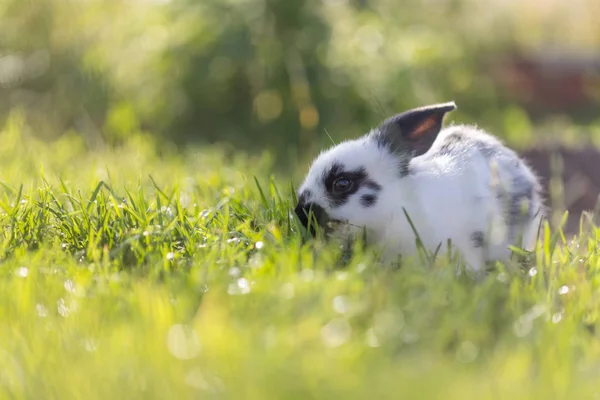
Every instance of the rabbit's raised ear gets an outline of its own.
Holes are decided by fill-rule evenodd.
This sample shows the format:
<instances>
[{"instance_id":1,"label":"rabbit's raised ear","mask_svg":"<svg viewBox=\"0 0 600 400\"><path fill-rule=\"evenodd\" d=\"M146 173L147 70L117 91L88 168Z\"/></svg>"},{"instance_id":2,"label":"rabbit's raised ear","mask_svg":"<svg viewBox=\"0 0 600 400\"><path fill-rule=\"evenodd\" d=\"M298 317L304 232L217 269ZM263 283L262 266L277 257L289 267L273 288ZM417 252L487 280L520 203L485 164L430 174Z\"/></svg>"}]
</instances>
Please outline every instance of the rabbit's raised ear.
<instances>
[{"instance_id":1,"label":"rabbit's raised ear","mask_svg":"<svg viewBox=\"0 0 600 400\"><path fill-rule=\"evenodd\" d=\"M432 145L440 132L445 114L456 109L455 102L448 102L412 109L390 118L383 122L378 129L377 140L379 144L389 147L393 152L409 156L409 158L415 157L426 153Z\"/></svg>"}]
</instances>

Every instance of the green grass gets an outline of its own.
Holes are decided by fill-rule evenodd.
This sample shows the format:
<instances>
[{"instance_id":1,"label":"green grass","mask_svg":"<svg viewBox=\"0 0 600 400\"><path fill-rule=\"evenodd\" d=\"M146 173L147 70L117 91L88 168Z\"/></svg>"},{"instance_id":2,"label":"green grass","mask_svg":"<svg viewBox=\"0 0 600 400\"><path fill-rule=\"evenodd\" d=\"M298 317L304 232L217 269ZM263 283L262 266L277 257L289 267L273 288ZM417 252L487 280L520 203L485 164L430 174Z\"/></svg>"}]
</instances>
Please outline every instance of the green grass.
<instances>
[{"instance_id":1,"label":"green grass","mask_svg":"<svg viewBox=\"0 0 600 400\"><path fill-rule=\"evenodd\" d=\"M405 259L399 270L377 264L371 251L358 249L350 259L342 263L343 252L334 243L306 240L289 214L293 201L289 179L270 180L270 160L240 156L225 160L223 151L213 148L196 149L179 156L136 136L121 150L88 153L82 140L70 136L47 146L27 137L26 129L15 117L0 135L0 257L0 398L88 399L104 398L351 399L383 398L404 399L459 398L496 399L567 398L588 399L599 395L600 349L598 315L600 308L599 229L588 225L572 245L545 229L533 263L523 272L514 264L499 267L482 281L455 277L456 263L442 254L436 259Z\"/></svg>"}]
</instances>

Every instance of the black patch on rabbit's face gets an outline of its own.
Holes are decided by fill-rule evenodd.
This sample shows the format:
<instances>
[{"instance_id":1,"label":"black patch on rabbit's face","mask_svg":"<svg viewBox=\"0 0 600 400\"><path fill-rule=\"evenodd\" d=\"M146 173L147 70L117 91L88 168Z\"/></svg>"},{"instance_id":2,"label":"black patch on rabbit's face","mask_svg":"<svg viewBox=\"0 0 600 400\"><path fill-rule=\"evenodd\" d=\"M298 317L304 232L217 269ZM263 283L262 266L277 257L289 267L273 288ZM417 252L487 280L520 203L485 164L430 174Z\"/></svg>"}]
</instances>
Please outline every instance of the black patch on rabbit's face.
<instances>
[{"instance_id":1,"label":"black patch on rabbit's face","mask_svg":"<svg viewBox=\"0 0 600 400\"><path fill-rule=\"evenodd\" d=\"M305 189L300 195L298 199L298 203L301 204L306 204L312 195L312 191L309 189Z\"/></svg>"},{"instance_id":2,"label":"black patch on rabbit's face","mask_svg":"<svg viewBox=\"0 0 600 400\"><path fill-rule=\"evenodd\" d=\"M321 227L326 227L329 217L325 211L322 207L316 204L310 203L298 203L294 210L301 224L306 228L310 228L309 230L312 236L315 237L317 232L316 226ZM309 227L309 217L312 212L311 222Z\"/></svg>"},{"instance_id":3,"label":"black patch on rabbit's face","mask_svg":"<svg viewBox=\"0 0 600 400\"><path fill-rule=\"evenodd\" d=\"M481 248L484 246L485 242L485 236L483 232L481 231L476 231L472 233L470 238L474 248Z\"/></svg>"},{"instance_id":4,"label":"black patch on rabbit's face","mask_svg":"<svg viewBox=\"0 0 600 400\"><path fill-rule=\"evenodd\" d=\"M365 187L377 192L381 191L382 186L369 177L364 166L347 172L344 165L340 163L334 163L329 169L324 172L323 177L323 183L325 187L326 196L332 207L339 207L344 205L349 201L350 197L357 193L360 189ZM336 192L334 189L334 182L341 178L346 178L352 182L352 186L349 190L342 192ZM371 205L372 205L376 202L373 201Z\"/></svg>"},{"instance_id":5,"label":"black patch on rabbit's face","mask_svg":"<svg viewBox=\"0 0 600 400\"><path fill-rule=\"evenodd\" d=\"M362 196L361 197L360 202L363 207L367 208L372 207L376 203L378 199L376 195L374 194L366 194Z\"/></svg>"},{"instance_id":6,"label":"black patch on rabbit's face","mask_svg":"<svg viewBox=\"0 0 600 400\"><path fill-rule=\"evenodd\" d=\"M382 186L380 185L376 182L370 179L369 179L365 181L365 187L366 187L375 191L378 192L382 190Z\"/></svg>"}]
</instances>

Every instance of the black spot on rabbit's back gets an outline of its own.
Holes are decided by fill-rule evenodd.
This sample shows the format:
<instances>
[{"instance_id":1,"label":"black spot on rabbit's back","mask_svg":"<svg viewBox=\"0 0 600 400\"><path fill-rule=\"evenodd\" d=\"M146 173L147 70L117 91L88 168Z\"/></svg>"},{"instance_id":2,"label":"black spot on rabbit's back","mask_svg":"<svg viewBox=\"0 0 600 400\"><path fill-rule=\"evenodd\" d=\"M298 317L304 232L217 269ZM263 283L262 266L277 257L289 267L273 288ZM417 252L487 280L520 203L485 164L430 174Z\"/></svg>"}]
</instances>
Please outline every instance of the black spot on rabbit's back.
<instances>
[{"instance_id":1,"label":"black spot on rabbit's back","mask_svg":"<svg viewBox=\"0 0 600 400\"><path fill-rule=\"evenodd\" d=\"M473 126L465 125L460 125L447 128L445 135L442 135L440 143L432 155L437 156L443 155L456 156L475 151L482 155L484 158L489 159L493 158L507 150L497 138Z\"/></svg>"},{"instance_id":2,"label":"black spot on rabbit's back","mask_svg":"<svg viewBox=\"0 0 600 400\"><path fill-rule=\"evenodd\" d=\"M537 213L542 211L539 199L540 187L536 180L525 174L521 171L515 171L515 173L508 183L504 187L500 188L496 195L504 211L506 222L511 240L517 239L522 234L525 227L535 216Z\"/></svg>"},{"instance_id":3,"label":"black spot on rabbit's back","mask_svg":"<svg viewBox=\"0 0 600 400\"><path fill-rule=\"evenodd\" d=\"M485 242L485 236L483 232L481 231L476 231L472 233L470 238L474 248L481 248L484 246Z\"/></svg>"},{"instance_id":4,"label":"black spot on rabbit's back","mask_svg":"<svg viewBox=\"0 0 600 400\"><path fill-rule=\"evenodd\" d=\"M457 154L465 145L467 138L460 131L456 131L451 133L444 137L442 145L439 148L437 152L438 154L443 155Z\"/></svg>"},{"instance_id":5,"label":"black spot on rabbit's back","mask_svg":"<svg viewBox=\"0 0 600 400\"><path fill-rule=\"evenodd\" d=\"M534 183L525 176L518 175L513 178L508 195L508 222L509 226L515 226L530 218L533 210L532 203L535 188Z\"/></svg>"}]
</instances>

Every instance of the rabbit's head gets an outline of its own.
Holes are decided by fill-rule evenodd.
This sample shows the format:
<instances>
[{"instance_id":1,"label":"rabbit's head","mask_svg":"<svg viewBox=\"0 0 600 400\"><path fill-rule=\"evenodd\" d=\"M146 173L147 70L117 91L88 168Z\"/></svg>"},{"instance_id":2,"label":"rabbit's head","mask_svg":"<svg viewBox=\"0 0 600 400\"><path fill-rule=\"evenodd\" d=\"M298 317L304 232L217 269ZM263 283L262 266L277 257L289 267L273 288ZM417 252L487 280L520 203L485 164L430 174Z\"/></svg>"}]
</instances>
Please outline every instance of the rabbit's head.
<instances>
[{"instance_id":1,"label":"rabbit's head","mask_svg":"<svg viewBox=\"0 0 600 400\"><path fill-rule=\"evenodd\" d=\"M413 109L389 118L378 127L360 138L343 142L323 152L315 159L298 193L298 202L295 211L303 225L310 228L312 234L315 235L315 221L319 228L337 226L354 227L383 234L387 216L392 212L402 211L402 202L397 193L412 189L401 184L410 173L410 161L415 157L425 154L433 144L441 129L444 115L457 107L451 102ZM315 218L309 220L310 210Z\"/></svg>"}]
</instances>

